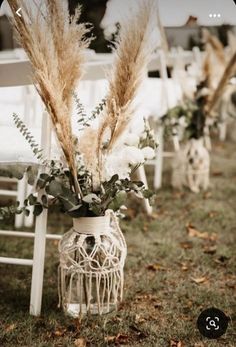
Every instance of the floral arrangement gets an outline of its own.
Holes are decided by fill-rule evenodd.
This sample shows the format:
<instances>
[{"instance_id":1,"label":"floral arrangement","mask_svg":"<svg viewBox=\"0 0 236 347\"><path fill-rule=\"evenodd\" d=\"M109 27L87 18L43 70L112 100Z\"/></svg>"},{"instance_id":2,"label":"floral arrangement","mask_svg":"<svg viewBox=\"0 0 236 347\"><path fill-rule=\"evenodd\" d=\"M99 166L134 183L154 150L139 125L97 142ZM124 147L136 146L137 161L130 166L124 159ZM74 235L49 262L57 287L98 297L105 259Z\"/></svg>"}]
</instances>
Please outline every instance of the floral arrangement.
<instances>
[{"instance_id":1,"label":"floral arrangement","mask_svg":"<svg viewBox=\"0 0 236 347\"><path fill-rule=\"evenodd\" d=\"M206 56L202 65L202 72L201 72L196 90L192 99L185 97L181 104L176 106L168 111L167 114L162 117L162 121L165 126L166 132L168 134L177 135L180 131L180 129L184 129L184 135L186 139L196 138L197 139L204 137L205 133L209 133L208 128L216 126L220 120L220 116L217 112L217 106L219 105L219 101L223 94L226 86L230 78L235 72L236 54L232 55L230 61L227 63L223 47L219 40L214 36L210 34L207 30L203 30L203 39L205 43L206 52Z\"/></svg>"},{"instance_id":2,"label":"floral arrangement","mask_svg":"<svg viewBox=\"0 0 236 347\"><path fill-rule=\"evenodd\" d=\"M97 107L91 115L86 114L79 99L75 94L76 86L82 75L85 56L85 50L89 45L91 40L89 36L90 27L86 24L78 24L80 13L80 6L73 16L69 16L68 9L64 2L45 0L44 6L37 7L35 12L22 0L13 0L9 3L14 16L13 23L18 33L20 42L27 53L33 68L35 85L47 109L56 138L63 153L62 161L50 161L45 158L43 150L34 140L30 132L17 115L13 115L16 125L29 143L41 166L40 173L35 185L36 193L29 196L25 201L24 207L17 205L0 209L0 215L5 216L11 213L29 213L28 206L34 206L34 215L40 214L44 208L49 208L50 204L58 204L62 211L73 217L104 215L107 209L118 211L125 202L129 192L133 192L140 197L149 198L153 194L144 187L143 183L131 180L133 172L148 159L154 156L155 141L149 128L146 124L141 138L129 132L129 124L135 113L135 97L146 72L146 68L151 56L153 44L152 39L153 24L155 17L154 1L140 1L139 11L134 18L128 18L120 30L114 46L114 65L108 75L109 86L107 96ZM76 105L77 111L78 136L74 135L71 123L74 101ZM16 16L16 9L22 7L22 17ZM37 192L43 189L46 193L39 198Z\"/></svg>"}]
</instances>

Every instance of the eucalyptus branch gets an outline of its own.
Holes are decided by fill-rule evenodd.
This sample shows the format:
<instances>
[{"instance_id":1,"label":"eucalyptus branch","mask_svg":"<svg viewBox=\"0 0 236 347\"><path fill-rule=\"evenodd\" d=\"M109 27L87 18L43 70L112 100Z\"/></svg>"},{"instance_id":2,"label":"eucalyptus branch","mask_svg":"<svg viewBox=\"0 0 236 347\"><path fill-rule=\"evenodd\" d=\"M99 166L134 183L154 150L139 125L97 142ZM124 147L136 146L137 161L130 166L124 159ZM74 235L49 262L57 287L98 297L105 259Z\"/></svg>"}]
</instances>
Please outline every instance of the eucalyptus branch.
<instances>
[{"instance_id":1,"label":"eucalyptus branch","mask_svg":"<svg viewBox=\"0 0 236 347\"><path fill-rule=\"evenodd\" d=\"M32 150L33 153L40 162L42 165L46 165L47 161L45 157L43 155L43 148L42 150L37 142L36 142L34 137L29 130L25 124L16 113L12 113L14 114L12 116L16 126L24 137L30 146Z\"/></svg>"}]
</instances>

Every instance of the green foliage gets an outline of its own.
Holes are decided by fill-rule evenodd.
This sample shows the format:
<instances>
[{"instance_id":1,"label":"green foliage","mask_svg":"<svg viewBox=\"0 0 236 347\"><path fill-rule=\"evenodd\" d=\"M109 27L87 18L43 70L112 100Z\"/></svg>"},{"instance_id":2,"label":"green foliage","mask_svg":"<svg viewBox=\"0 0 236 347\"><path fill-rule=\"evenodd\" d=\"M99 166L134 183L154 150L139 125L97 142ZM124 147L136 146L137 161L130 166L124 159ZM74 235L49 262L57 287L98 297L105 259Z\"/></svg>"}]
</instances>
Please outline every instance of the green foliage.
<instances>
[{"instance_id":1,"label":"green foliage","mask_svg":"<svg viewBox=\"0 0 236 347\"><path fill-rule=\"evenodd\" d=\"M77 118L78 118L77 122L79 126L79 131L83 130L85 127L89 127L91 123L96 117L100 115L102 111L103 111L106 104L106 99L102 99L102 101L96 106L95 110L92 111L90 115L87 115L85 111L84 107L77 95L74 92L74 99L76 104Z\"/></svg>"},{"instance_id":2,"label":"green foliage","mask_svg":"<svg viewBox=\"0 0 236 347\"><path fill-rule=\"evenodd\" d=\"M27 141L29 144L34 154L41 164L45 165L46 161L44 157L43 156L43 151L36 142L33 135L31 133L27 127L17 114L13 113L13 119L15 123L16 126Z\"/></svg>"},{"instance_id":3,"label":"green foliage","mask_svg":"<svg viewBox=\"0 0 236 347\"><path fill-rule=\"evenodd\" d=\"M150 129L150 127L148 122L145 118L144 121L144 130L140 139L139 146L139 148L150 147L153 149L156 149L158 146L157 142L155 140L154 135L154 131Z\"/></svg>"},{"instance_id":4,"label":"green foliage","mask_svg":"<svg viewBox=\"0 0 236 347\"><path fill-rule=\"evenodd\" d=\"M92 185L92 179L91 175L80 162L80 155L78 159L79 168L77 173L77 177L83 194L82 198L78 196L72 187L72 176L69 170L64 168L62 163L53 161L49 162L46 166L47 172L40 173L35 183L36 190L36 194L31 194L24 200L24 206L19 206L19 202L12 206L6 207L0 209L0 218L8 218L11 214L22 213L29 214L29 206L33 207L33 212L35 216L40 215L44 209L49 209L52 205L56 204L62 212L74 218L89 216L104 216L107 209L111 209L115 211L119 211L120 207L126 203L127 195L130 192L134 192L139 198L151 198L152 194L150 191L146 190L142 182L138 181L133 181L129 179L119 179L119 175L113 175L109 181L103 182L95 192ZM37 146L26 128L16 116L17 123L23 134L33 147L38 150ZM34 172L31 166L28 169L32 176ZM100 112L105 103L103 103L103 106L99 106L97 113ZM45 194L38 194L39 190L41 192L45 191ZM41 152L39 153L41 159Z\"/></svg>"},{"instance_id":5,"label":"green foliage","mask_svg":"<svg viewBox=\"0 0 236 347\"><path fill-rule=\"evenodd\" d=\"M106 98L105 98L103 99L102 99L100 103L95 107L95 111L94 109L91 114L91 118L94 119L101 114L104 109L106 105Z\"/></svg>"},{"instance_id":6,"label":"green foliage","mask_svg":"<svg viewBox=\"0 0 236 347\"><path fill-rule=\"evenodd\" d=\"M161 118L162 122L165 126L165 135L169 136L178 134L180 126L187 128L191 123L193 118L194 112L198 111L198 107L196 103L190 100L186 99L183 103L172 108ZM191 135L186 133L186 137L191 137L189 136Z\"/></svg>"}]
</instances>

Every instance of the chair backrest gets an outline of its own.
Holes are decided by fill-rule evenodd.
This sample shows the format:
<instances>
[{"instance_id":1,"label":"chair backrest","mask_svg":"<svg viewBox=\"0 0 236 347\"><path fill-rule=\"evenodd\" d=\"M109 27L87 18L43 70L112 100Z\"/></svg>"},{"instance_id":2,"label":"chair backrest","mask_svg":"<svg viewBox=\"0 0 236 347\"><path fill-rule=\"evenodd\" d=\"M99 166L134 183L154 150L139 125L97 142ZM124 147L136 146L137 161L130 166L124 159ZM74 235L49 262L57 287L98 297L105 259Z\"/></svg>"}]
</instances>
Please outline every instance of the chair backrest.
<instances>
[{"instance_id":1,"label":"chair backrest","mask_svg":"<svg viewBox=\"0 0 236 347\"><path fill-rule=\"evenodd\" d=\"M9 87L24 86L28 86L33 85L32 72L31 66L29 61L21 59L21 60L14 59L12 60L0 60L0 87ZM50 153L51 140L49 122L49 118L44 115L42 118L41 141L41 148L43 148L45 153ZM27 94L26 97L27 99Z\"/></svg>"}]
</instances>

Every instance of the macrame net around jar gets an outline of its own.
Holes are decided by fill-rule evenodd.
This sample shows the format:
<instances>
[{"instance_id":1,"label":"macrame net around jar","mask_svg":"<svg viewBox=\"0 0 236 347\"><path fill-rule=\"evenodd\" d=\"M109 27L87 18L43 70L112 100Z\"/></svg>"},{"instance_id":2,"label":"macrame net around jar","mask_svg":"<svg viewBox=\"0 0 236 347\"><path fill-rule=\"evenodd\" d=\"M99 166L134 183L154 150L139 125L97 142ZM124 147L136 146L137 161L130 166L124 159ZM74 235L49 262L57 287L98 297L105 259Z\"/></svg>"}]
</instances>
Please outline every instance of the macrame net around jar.
<instances>
[{"instance_id":1,"label":"macrame net around jar","mask_svg":"<svg viewBox=\"0 0 236 347\"><path fill-rule=\"evenodd\" d=\"M122 300L123 292L123 269L127 251L127 246L116 217L113 212L109 210L105 216L97 217L86 217L74 219L72 229L65 234L59 244L60 261L59 270L59 299L66 314L75 317L85 313L98 314L105 314L117 308L118 302Z\"/></svg>"}]
</instances>

